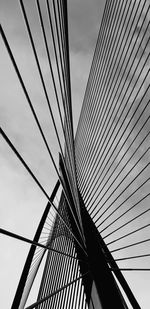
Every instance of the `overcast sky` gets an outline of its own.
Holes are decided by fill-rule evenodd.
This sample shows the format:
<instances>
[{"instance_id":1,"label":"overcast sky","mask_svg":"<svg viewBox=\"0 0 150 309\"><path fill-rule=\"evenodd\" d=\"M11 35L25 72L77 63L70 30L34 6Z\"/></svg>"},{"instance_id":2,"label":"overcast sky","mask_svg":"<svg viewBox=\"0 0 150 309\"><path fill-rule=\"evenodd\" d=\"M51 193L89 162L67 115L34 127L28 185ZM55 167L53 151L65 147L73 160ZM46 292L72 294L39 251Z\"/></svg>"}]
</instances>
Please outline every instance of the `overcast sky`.
<instances>
[{"instance_id":1,"label":"overcast sky","mask_svg":"<svg viewBox=\"0 0 150 309\"><path fill-rule=\"evenodd\" d=\"M20 86L4 45L0 37L0 83L1 87L0 96L0 122L2 127L31 168L48 193L50 194L54 186L57 179L56 174L52 165L47 151L43 143L24 95ZM26 237L33 238L39 221L47 201L34 182L22 166L5 142L0 136L0 226L11 231L25 236ZM73 104L74 126L76 128L84 93L98 32L105 0L68 0L69 8L69 29L70 49L71 71L72 93ZM58 146L44 97L34 58L32 52L24 24L18 0L0 0L0 20L20 70L49 143L50 148L58 165ZM1 308L6 309L10 308L27 254L29 246L16 240L10 239L6 236L0 235L0 245L1 249L0 260L0 286ZM26 1L24 1L26 7L33 33L46 83L57 122L58 128L61 136L61 129L52 87L51 82L47 60L37 17L35 2L34 0ZM44 16L46 17L44 2L46 2L42 0L40 2ZM55 68L53 57L52 62ZM46 29L48 29L47 22ZM51 47L51 41L49 43Z\"/></svg>"}]
</instances>

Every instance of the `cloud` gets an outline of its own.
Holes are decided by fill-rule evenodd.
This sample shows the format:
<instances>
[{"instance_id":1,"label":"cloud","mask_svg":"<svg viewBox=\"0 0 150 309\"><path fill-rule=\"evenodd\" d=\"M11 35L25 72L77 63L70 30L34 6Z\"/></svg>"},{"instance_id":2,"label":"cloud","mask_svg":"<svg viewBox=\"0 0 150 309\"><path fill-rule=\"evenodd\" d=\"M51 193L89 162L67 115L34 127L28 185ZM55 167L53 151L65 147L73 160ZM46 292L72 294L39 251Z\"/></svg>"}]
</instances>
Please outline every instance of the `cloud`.
<instances>
[{"instance_id":1,"label":"cloud","mask_svg":"<svg viewBox=\"0 0 150 309\"><path fill-rule=\"evenodd\" d=\"M83 52L83 54L87 54L93 52L93 49L96 43L99 28L100 24L100 20L101 20L105 2L105 0L97 1L84 0L82 1L79 0L75 1L71 0L68 6L69 16L69 23L70 45L72 51L73 49L73 52Z\"/></svg>"}]
</instances>

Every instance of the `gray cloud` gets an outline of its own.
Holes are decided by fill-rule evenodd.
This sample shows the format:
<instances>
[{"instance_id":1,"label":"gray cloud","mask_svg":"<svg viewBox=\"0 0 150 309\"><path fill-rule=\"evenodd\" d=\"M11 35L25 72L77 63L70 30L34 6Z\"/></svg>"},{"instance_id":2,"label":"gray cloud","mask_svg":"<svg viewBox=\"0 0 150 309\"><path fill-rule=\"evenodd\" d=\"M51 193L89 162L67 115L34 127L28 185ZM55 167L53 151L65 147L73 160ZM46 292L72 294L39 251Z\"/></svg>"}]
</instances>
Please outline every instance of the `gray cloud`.
<instances>
[{"instance_id":1,"label":"gray cloud","mask_svg":"<svg viewBox=\"0 0 150 309\"><path fill-rule=\"evenodd\" d=\"M102 17L105 1L105 0L98 1L96 0L93 1L87 0L82 1L78 0L75 1L71 0L69 6L69 21L70 39L70 43L71 49L75 52L79 52L88 53L93 52L93 47L95 46L98 34L99 27L100 25L100 21Z\"/></svg>"}]
</instances>

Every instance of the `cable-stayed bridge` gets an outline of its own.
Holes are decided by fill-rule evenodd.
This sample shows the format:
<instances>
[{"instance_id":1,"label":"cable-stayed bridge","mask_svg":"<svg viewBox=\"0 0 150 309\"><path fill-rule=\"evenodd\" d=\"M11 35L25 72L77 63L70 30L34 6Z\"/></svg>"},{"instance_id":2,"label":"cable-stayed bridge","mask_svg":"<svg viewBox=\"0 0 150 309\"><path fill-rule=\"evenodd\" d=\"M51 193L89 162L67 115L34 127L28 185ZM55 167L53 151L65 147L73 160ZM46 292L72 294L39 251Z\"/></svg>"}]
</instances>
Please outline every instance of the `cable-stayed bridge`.
<instances>
[{"instance_id":1,"label":"cable-stayed bridge","mask_svg":"<svg viewBox=\"0 0 150 309\"><path fill-rule=\"evenodd\" d=\"M76 133L74 135L73 120L73 105L71 85L71 72L70 59L68 9L67 1L60 0L56 1L35 1L36 12L48 63L48 70L51 76L51 87L53 88L57 111L56 115L49 93L37 47L31 25L31 16L25 0L19 0L20 8L28 36L29 41L36 65L57 142L59 146L59 165L56 161L50 146L51 142L46 136L31 97L12 49L3 25L0 26L1 37L22 91L45 147L57 176L57 181L51 193L47 192L24 158L10 138L2 126L1 135L47 199L47 203L33 240L5 229L0 229L1 234L14 238L31 245L12 304L12 309L23 308L110 308L110 303L113 308L141 308L144 301L142 297L148 300L148 296L136 292L147 278L150 270L150 240L149 236L150 220L149 209L150 195L150 104L150 4L148 0L106 1L84 97ZM43 264L43 268L34 302L29 303L28 299L37 276ZM47 30L44 17L48 20L49 33ZM47 15L44 14L43 7Z\"/></svg>"}]
</instances>

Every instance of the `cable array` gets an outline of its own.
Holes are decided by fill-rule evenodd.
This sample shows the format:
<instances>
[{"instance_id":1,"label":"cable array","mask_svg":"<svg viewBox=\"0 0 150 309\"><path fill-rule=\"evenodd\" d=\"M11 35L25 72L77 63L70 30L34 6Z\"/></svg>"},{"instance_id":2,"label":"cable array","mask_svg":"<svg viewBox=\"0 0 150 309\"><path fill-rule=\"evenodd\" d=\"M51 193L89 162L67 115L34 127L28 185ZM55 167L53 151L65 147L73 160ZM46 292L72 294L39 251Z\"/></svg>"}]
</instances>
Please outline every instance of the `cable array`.
<instances>
[{"instance_id":1,"label":"cable array","mask_svg":"<svg viewBox=\"0 0 150 309\"><path fill-rule=\"evenodd\" d=\"M150 179L149 175L150 165L150 102L149 98L150 92L150 19L150 6L147 1L130 1L106 1L105 8L92 63L75 138L75 148L78 185L87 210L118 265L122 271L144 271L149 270L149 223Z\"/></svg>"},{"instance_id":2,"label":"cable array","mask_svg":"<svg viewBox=\"0 0 150 309\"><path fill-rule=\"evenodd\" d=\"M44 270L43 277L39 291L38 299L37 300L38 308L47 308L48 305L54 307L61 306L67 308L73 307L73 304L78 304L79 308L86 308L85 296L83 292L84 288L82 284L82 280L80 273L79 263L77 259L72 259L62 255L56 255L52 252L48 252L47 258ZM71 234L70 234L57 216L53 230L50 247L54 249L59 250L68 254L72 256L77 257L73 239ZM59 206L59 208L64 218L67 216L65 200L62 194ZM86 265L85 275L88 275L88 265ZM41 303L41 300L47 298L47 300ZM54 291L61 291L55 294ZM50 298L46 296L50 294ZM66 287L63 290L62 287ZM66 218L67 222L69 220Z\"/></svg>"},{"instance_id":3,"label":"cable array","mask_svg":"<svg viewBox=\"0 0 150 309\"><path fill-rule=\"evenodd\" d=\"M19 0L20 10L37 70L42 89L43 103L48 107L50 123L53 127L60 154L58 168L41 123L12 50L2 25L0 25L0 34L21 88L43 141L58 179L57 183L50 197L22 155L11 141L4 129L0 128L1 135L45 196L48 202L36 232L33 240L0 228L0 233L15 238L31 245L11 309L22 307L30 308L74 308L87 309L89 304L94 307L92 296L93 275L89 265L94 262L88 251L90 246L85 225L85 220L90 223L93 229L95 245L99 242L101 253L106 263L106 270L113 273L122 285L129 300L139 308L139 306L121 272L129 273L135 271L146 272L150 271L149 264L150 251L149 224L150 179L149 175L150 161L150 54L150 6L147 0L106 0L104 11L83 102L75 138L74 139L70 70L70 62L67 0L45 0L42 5L39 0L34 1L34 10L42 38L42 47L45 52L57 113L57 118L54 112L54 104L50 96L42 66L40 52L35 42L35 34L32 29L27 7L24 0ZM44 258L46 260L36 302L29 305L27 300L31 289ZM47 28L43 11L43 5L46 13ZM61 193L57 194L59 185L61 185ZM58 124L56 118L60 119Z\"/></svg>"}]
</instances>

